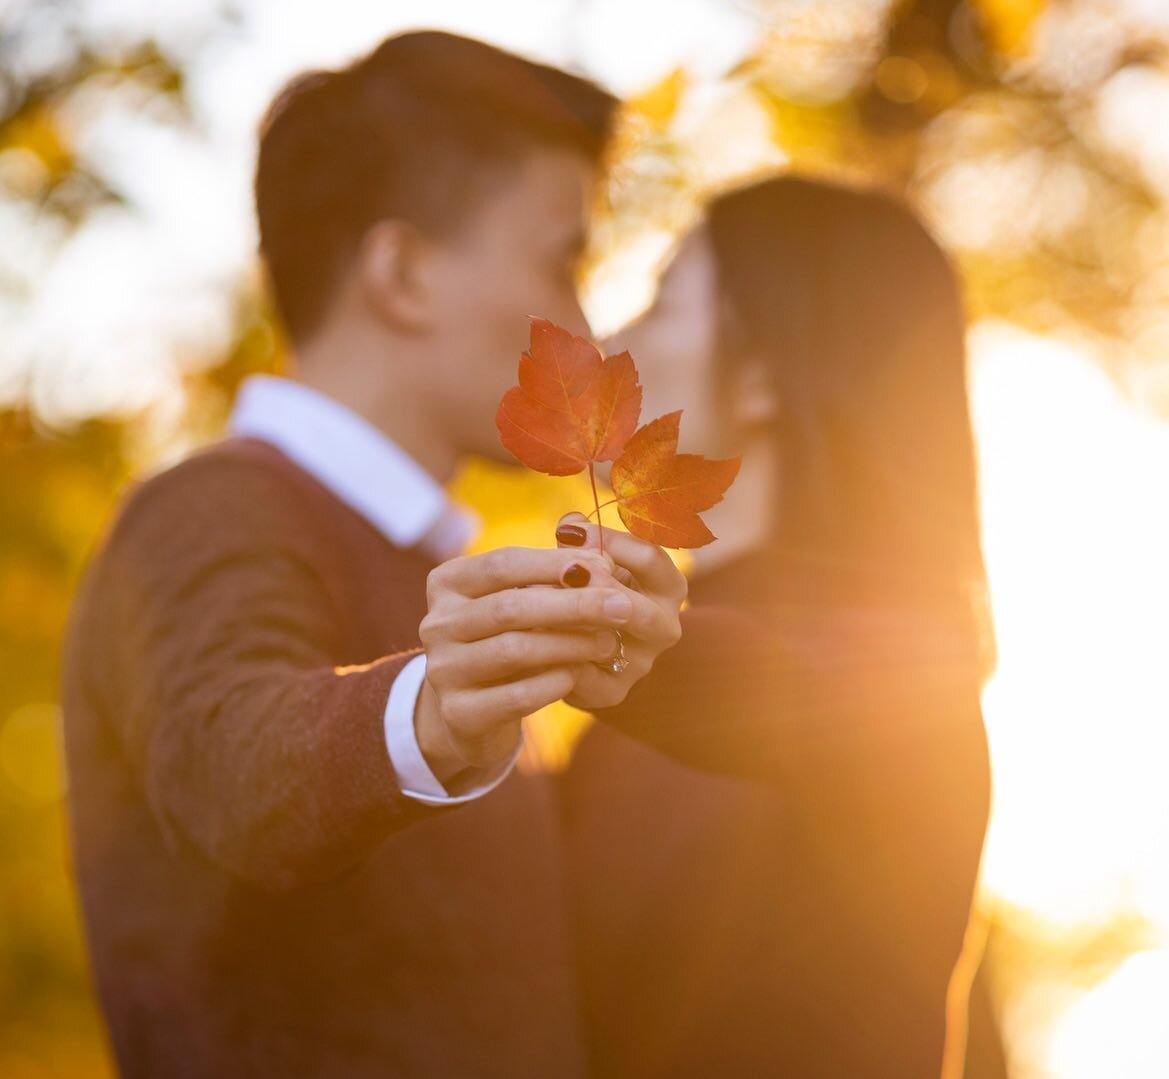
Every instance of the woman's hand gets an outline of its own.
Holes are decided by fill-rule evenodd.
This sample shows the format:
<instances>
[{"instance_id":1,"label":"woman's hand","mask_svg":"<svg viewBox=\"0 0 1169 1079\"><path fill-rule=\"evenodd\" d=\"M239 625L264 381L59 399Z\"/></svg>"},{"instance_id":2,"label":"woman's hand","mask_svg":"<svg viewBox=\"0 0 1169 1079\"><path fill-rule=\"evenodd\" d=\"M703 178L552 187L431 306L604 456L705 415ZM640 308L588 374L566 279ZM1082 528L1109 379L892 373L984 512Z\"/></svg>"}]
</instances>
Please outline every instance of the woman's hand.
<instances>
[{"instance_id":1,"label":"woman's hand","mask_svg":"<svg viewBox=\"0 0 1169 1079\"><path fill-rule=\"evenodd\" d=\"M627 666L621 673L612 673L591 664L580 668L571 691L564 697L570 705L586 710L604 708L620 703L636 683L649 672L659 655L677 643L681 636L680 612L688 591L686 578L662 548L626 533L605 528L604 533L605 555L611 560L614 583L631 599L632 611L629 622L619 627ZM583 514L571 513L560 519L556 533L558 548L598 555L600 526L590 523ZM610 656L615 652L616 637L611 633Z\"/></svg>"},{"instance_id":2,"label":"woman's hand","mask_svg":"<svg viewBox=\"0 0 1169 1079\"><path fill-rule=\"evenodd\" d=\"M449 561L433 569L427 580L428 612L418 631L427 656L426 674L415 710L415 728L419 747L440 783L469 768L490 768L507 759L517 744L521 718L571 693L583 672L612 653L613 630L645 621L644 600L617 583L611 574L612 562L597 552L509 547Z\"/></svg>"}]
</instances>

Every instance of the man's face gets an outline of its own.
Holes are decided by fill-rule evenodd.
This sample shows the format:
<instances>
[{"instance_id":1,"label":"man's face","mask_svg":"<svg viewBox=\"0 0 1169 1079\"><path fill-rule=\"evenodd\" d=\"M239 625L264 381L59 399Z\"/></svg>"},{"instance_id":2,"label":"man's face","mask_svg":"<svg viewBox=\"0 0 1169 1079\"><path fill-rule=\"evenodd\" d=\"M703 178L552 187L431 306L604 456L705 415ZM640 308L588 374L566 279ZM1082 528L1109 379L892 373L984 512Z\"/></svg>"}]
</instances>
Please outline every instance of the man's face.
<instances>
[{"instance_id":1,"label":"man's face","mask_svg":"<svg viewBox=\"0 0 1169 1079\"><path fill-rule=\"evenodd\" d=\"M494 420L500 397L515 382L519 355L528 345L530 314L546 318L586 337L589 331L577 297L575 273L583 247L595 167L582 155L572 151L538 150L498 178L462 228L439 244L436 253L441 315L434 330L436 362L422 376L430 393L432 412L460 451L502 461L514 461L500 443Z\"/></svg>"}]
</instances>

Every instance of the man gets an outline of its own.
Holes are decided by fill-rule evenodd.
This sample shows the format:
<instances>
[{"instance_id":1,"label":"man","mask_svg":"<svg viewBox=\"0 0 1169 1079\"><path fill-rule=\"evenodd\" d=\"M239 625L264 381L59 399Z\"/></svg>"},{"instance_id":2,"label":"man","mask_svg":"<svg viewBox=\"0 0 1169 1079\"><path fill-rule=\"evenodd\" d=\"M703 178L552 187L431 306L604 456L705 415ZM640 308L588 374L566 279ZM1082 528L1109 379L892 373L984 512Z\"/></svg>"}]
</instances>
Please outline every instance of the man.
<instances>
[{"instance_id":1,"label":"man","mask_svg":"<svg viewBox=\"0 0 1169 1079\"><path fill-rule=\"evenodd\" d=\"M431 1076L570 1077L584 1074L554 795L548 778L513 773L521 717L560 697L588 707L615 706L677 636L685 582L660 550L631 542L620 582L596 551L515 549L457 557L469 528L440 487L464 453L502 457L492 419L534 312L584 332L572 282L592 183L614 101L584 81L448 34L422 33L393 38L348 68L301 77L276 100L263 129L255 184L262 250L295 356L296 380L262 379L245 384L232 419L232 437L142 485L126 501L79 594L66 655L65 712L75 858L95 976L124 1076ZM619 638L629 666L610 663Z\"/></svg>"}]
</instances>

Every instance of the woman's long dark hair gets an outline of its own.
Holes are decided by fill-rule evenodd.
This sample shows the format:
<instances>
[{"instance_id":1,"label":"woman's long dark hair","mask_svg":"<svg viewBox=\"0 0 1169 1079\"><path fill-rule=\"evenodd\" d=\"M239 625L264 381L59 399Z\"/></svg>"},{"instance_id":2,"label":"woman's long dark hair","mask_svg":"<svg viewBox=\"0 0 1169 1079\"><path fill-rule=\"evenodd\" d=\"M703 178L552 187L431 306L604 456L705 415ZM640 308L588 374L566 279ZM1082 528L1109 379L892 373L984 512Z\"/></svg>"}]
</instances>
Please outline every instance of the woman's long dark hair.
<instances>
[{"instance_id":1,"label":"woman's long dark hair","mask_svg":"<svg viewBox=\"0 0 1169 1079\"><path fill-rule=\"evenodd\" d=\"M884 194L784 176L725 193L710 205L707 218L727 314L724 336L727 363L747 353L764 361L778 402L775 435L782 479L776 537L793 566L788 586L806 601L827 597L832 602L928 606L972 633L984 674L992 667L994 650L980 537L975 454L968 405L964 314L956 270L912 211Z\"/></svg>"}]
</instances>

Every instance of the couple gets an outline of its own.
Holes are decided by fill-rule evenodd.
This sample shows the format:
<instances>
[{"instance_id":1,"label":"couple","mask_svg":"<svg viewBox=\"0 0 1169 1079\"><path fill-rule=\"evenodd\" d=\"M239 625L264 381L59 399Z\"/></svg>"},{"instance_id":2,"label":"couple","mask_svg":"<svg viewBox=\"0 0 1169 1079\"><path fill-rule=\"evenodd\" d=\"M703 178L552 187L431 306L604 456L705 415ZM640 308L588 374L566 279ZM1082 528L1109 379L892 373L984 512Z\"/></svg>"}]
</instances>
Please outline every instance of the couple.
<instances>
[{"instance_id":1,"label":"couple","mask_svg":"<svg viewBox=\"0 0 1169 1079\"><path fill-rule=\"evenodd\" d=\"M573 278L616 102L581 79L448 34L396 36L348 68L299 77L273 103L261 135L255 189L263 255L295 356L295 379L253 379L242 388L227 439L135 488L90 567L74 608L65 664L65 720L74 854L95 978L123 1076L552 1077L689 1074L932 1077L942 1068L948 986L962 950L986 821L989 780L979 706L981 565L957 288L949 265L910 214L880 197L791 180L769 181L719 198L678 250L652 310L626 333L646 386L645 416L684 406L683 438L711 456L743 453L741 477L708 519L721 541L700 552L692 593L663 550L631 537L576 519L561 521L555 547L460 555L472 528L441 487L466 453L505 460L492 420L535 313L584 334ZM600 720L563 777L514 771L524 715L564 698ZM629 664L612 667L617 630Z\"/></svg>"}]
</instances>

